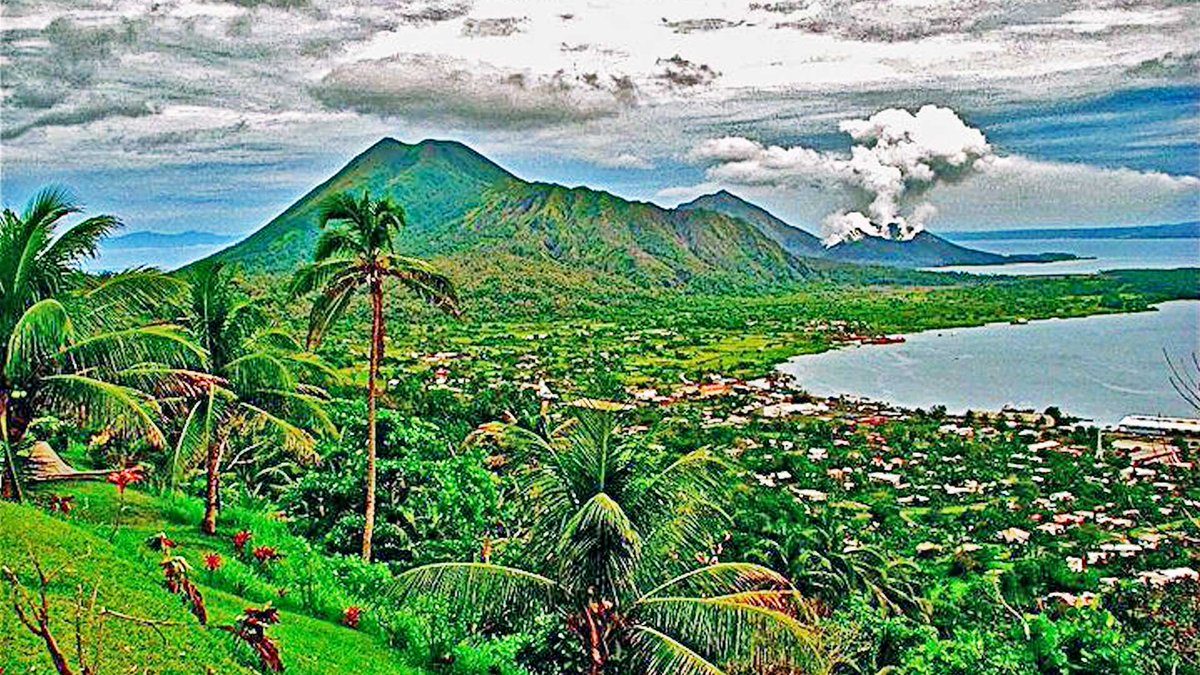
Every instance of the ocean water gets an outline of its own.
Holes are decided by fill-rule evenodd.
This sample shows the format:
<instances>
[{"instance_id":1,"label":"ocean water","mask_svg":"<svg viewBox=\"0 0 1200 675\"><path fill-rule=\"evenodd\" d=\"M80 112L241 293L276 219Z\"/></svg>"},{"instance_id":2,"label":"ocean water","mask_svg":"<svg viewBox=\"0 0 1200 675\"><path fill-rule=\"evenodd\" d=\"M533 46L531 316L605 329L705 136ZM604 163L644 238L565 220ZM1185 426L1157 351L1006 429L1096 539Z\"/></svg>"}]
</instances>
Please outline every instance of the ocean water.
<instances>
[{"instance_id":1,"label":"ocean water","mask_svg":"<svg viewBox=\"0 0 1200 675\"><path fill-rule=\"evenodd\" d=\"M978 274L1040 275L1051 274L1091 273L1103 270L1139 268L1162 269L1200 266L1200 239L1037 239L1033 240L977 240L957 242L969 247L1000 254L1055 252L1066 252L1094 259L1045 263L1024 263L1005 265L971 266L955 266L932 268L941 271L956 271Z\"/></svg>"},{"instance_id":2,"label":"ocean water","mask_svg":"<svg viewBox=\"0 0 1200 675\"><path fill-rule=\"evenodd\" d=\"M173 270L205 257L229 245L227 244L202 244L204 245L135 247L125 248L102 248L97 259L86 262L84 266L88 271L95 272L117 271L133 267L154 267L164 270Z\"/></svg>"},{"instance_id":3,"label":"ocean water","mask_svg":"<svg viewBox=\"0 0 1200 675\"><path fill-rule=\"evenodd\" d=\"M795 376L803 389L820 396L851 394L918 409L944 405L953 412L973 410L998 410L1006 405L1039 410L1056 405L1069 414L1094 420L1097 424L1113 424L1126 414L1157 414L1194 417L1198 415L1172 389L1164 349L1176 364L1200 350L1200 301L1177 301L1160 304L1156 311L1031 322L1025 325L995 324L972 328L936 330L909 335L904 344L856 346L818 354L794 357L777 368Z\"/></svg>"}]
</instances>

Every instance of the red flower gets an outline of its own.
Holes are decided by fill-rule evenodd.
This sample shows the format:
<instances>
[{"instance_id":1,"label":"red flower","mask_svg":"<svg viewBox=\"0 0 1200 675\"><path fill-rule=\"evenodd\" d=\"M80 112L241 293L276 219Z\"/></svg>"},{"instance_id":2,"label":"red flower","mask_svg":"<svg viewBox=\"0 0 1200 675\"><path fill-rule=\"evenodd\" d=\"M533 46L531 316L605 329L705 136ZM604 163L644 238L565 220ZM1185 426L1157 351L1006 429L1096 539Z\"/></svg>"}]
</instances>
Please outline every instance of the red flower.
<instances>
[{"instance_id":1,"label":"red flower","mask_svg":"<svg viewBox=\"0 0 1200 675\"><path fill-rule=\"evenodd\" d=\"M145 477L143 469L139 466L135 466L115 472L109 473L107 477L108 482L113 484L118 488L119 493L123 494L126 488L131 484L143 481Z\"/></svg>"},{"instance_id":2,"label":"red flower","mask_svg":"<svg viewBox=\"0 0 1200 675\"><path fill-rule=\"evenodd\" d=\"M208 553L204 559L204 567L211 572L217 570L223 566L223 559L218 553Z\"/></svg>"},{"instance_id":3,"label":"red flower","mask_svg":"<svg viewBox=\"0 0 1200 675\"><path fill-rule=\"evenodd\" d=\"M351 606L344 609L343 624L348 627L357 629L361 620L362 608L355 606Z\"/></svg>"},{"instance_id":4,"label":"red flower","mask_svg":"<svg viewBox=\"0 0 1200 675\"><path fill-rule=\"evenodd\" d=\"M244 554L246 544L253 536L251 532L244 530L242 530L233 537L233 543L238 554Z\"/></svg>"},{"instance_id":5,"label":"red flower","mask_svg":"<svg viewBox=\"0 0 1200 675\"><path fill-rule=\"evenodd\" d=\"M261 546L253 549L253 555L259 563L265 563L278 560L282 558L282 554L280 554L277 548L269 546Z\"/></svg>"}]
</instances>

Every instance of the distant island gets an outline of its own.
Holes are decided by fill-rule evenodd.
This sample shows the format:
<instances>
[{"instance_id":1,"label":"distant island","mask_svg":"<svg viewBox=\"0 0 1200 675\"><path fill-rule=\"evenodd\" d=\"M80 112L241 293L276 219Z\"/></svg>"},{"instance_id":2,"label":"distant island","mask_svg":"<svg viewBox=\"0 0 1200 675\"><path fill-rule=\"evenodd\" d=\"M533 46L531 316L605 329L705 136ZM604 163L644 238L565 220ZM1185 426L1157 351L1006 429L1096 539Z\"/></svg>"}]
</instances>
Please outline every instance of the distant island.
<instances>
[{"instance_id":1,"label":"distant island","mask_svg":"<svg viewBox=\"0 0 1200 675\"><path fill-rule=\"evenodd\" d=\"M193 246L218 246L231 243L239 238L238 236L196 231L189 231L174 233L167 233L148 231L142 231L112 237L104 240L102 246L107 249L158 248Z\"/></svg>"},{"instance_id":2,"label":"distant island","mask_svg":"<svg viewBox=\"0 0 1200 675\"><path fill-rule=\"evenodd\" d=\"M1119 227L1051 228L994 230L982 231L959 231L942 233L945 238L956 241L1036 240L1071 239L1195 239L1200 238L1200 221L1156 225Z\"/></svg>"}]
</instances>

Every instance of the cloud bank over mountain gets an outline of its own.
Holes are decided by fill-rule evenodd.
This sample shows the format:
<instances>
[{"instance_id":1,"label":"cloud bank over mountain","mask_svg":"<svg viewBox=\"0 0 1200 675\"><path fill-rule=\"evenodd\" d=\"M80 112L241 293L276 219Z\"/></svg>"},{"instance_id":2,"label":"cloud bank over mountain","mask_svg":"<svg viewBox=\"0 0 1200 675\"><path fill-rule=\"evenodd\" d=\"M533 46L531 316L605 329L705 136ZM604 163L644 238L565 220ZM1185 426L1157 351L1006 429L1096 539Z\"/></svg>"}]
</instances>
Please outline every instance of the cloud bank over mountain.
<instances>
[{"instance_id":1,"label":"cloud bank over mountain","mask_svg":"<svg viewBox=\"0 0 1200 675\"><path fill-rule=\"evenodd\" d=\"M1117 91L1198 86L1194 36L1200 6L1169 1L1071 0L1054 2L825 0L731 3L667 2L471 2L452 0L158 0L7 0L0 28L0 54L6 71L0 90L5 196L38 177L58 174L61 157L71 157L68 180L125 172L168 174L177 166L205 164L208 178L234 187L251 167L273 167L278 175L259 180L304 182L383 135L452 137L466 140L503 159L548 171L537 178L569 181L608 179L631 196L646 197L712 180L688 154L703 139L741 136L763 146L849 153L870 139L846 139L836 124L890 109L949 108L992 139L992 129L975 118L1019 123L1060 102L1087 100ZM1196 124L1173 112L1107 155L1105 169L1121 169L1126 156L1139 170L1195 175ZM1061 161L1063 131L1058 134L1036 160ZM882 216L890 190L863 187ZM905 201L923 181L914 174L903 177ZM871 218L871 206L851 203L842 208ZM164 175L163 186L179 185L179 176ZM980 171L951 194L984 178ZM1155 199L1169 203L1174 184ZM942 207L939 223L956 211ZM1136 149L1157 147L1151 158Z\"/></svg>"}]
</instances>

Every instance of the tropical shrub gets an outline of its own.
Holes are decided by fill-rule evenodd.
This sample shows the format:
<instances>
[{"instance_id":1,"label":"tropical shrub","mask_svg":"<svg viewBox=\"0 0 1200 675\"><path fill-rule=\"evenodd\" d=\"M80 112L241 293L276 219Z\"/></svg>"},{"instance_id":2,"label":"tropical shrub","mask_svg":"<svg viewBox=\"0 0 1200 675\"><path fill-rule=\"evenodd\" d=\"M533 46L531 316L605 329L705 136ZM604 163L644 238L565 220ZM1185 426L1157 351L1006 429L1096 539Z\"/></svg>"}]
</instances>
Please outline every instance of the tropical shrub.
<instances>
[{"instance_id":1,"label":"tropical shrub","mask_svg":"<svg viewBox=\"0 0 1200 675\"><path fill-rule=\"evenodd\" d=\"M381 514L373 553L380 561L410 564L473 556L479 552L487 538L495 537L503 522L498 479L483 467L484 450L476 447L457 450L431 424L384 409L379 411L378 509ZM358 549L364 493L359 477L365 464L365 405L361 402L338 401L333 408L333 420L345 430L341 439L322 442L316 447L322 461L284 494L282 502L297 531L331 552L349 554Z\"/></svg>"}]
</instances>

